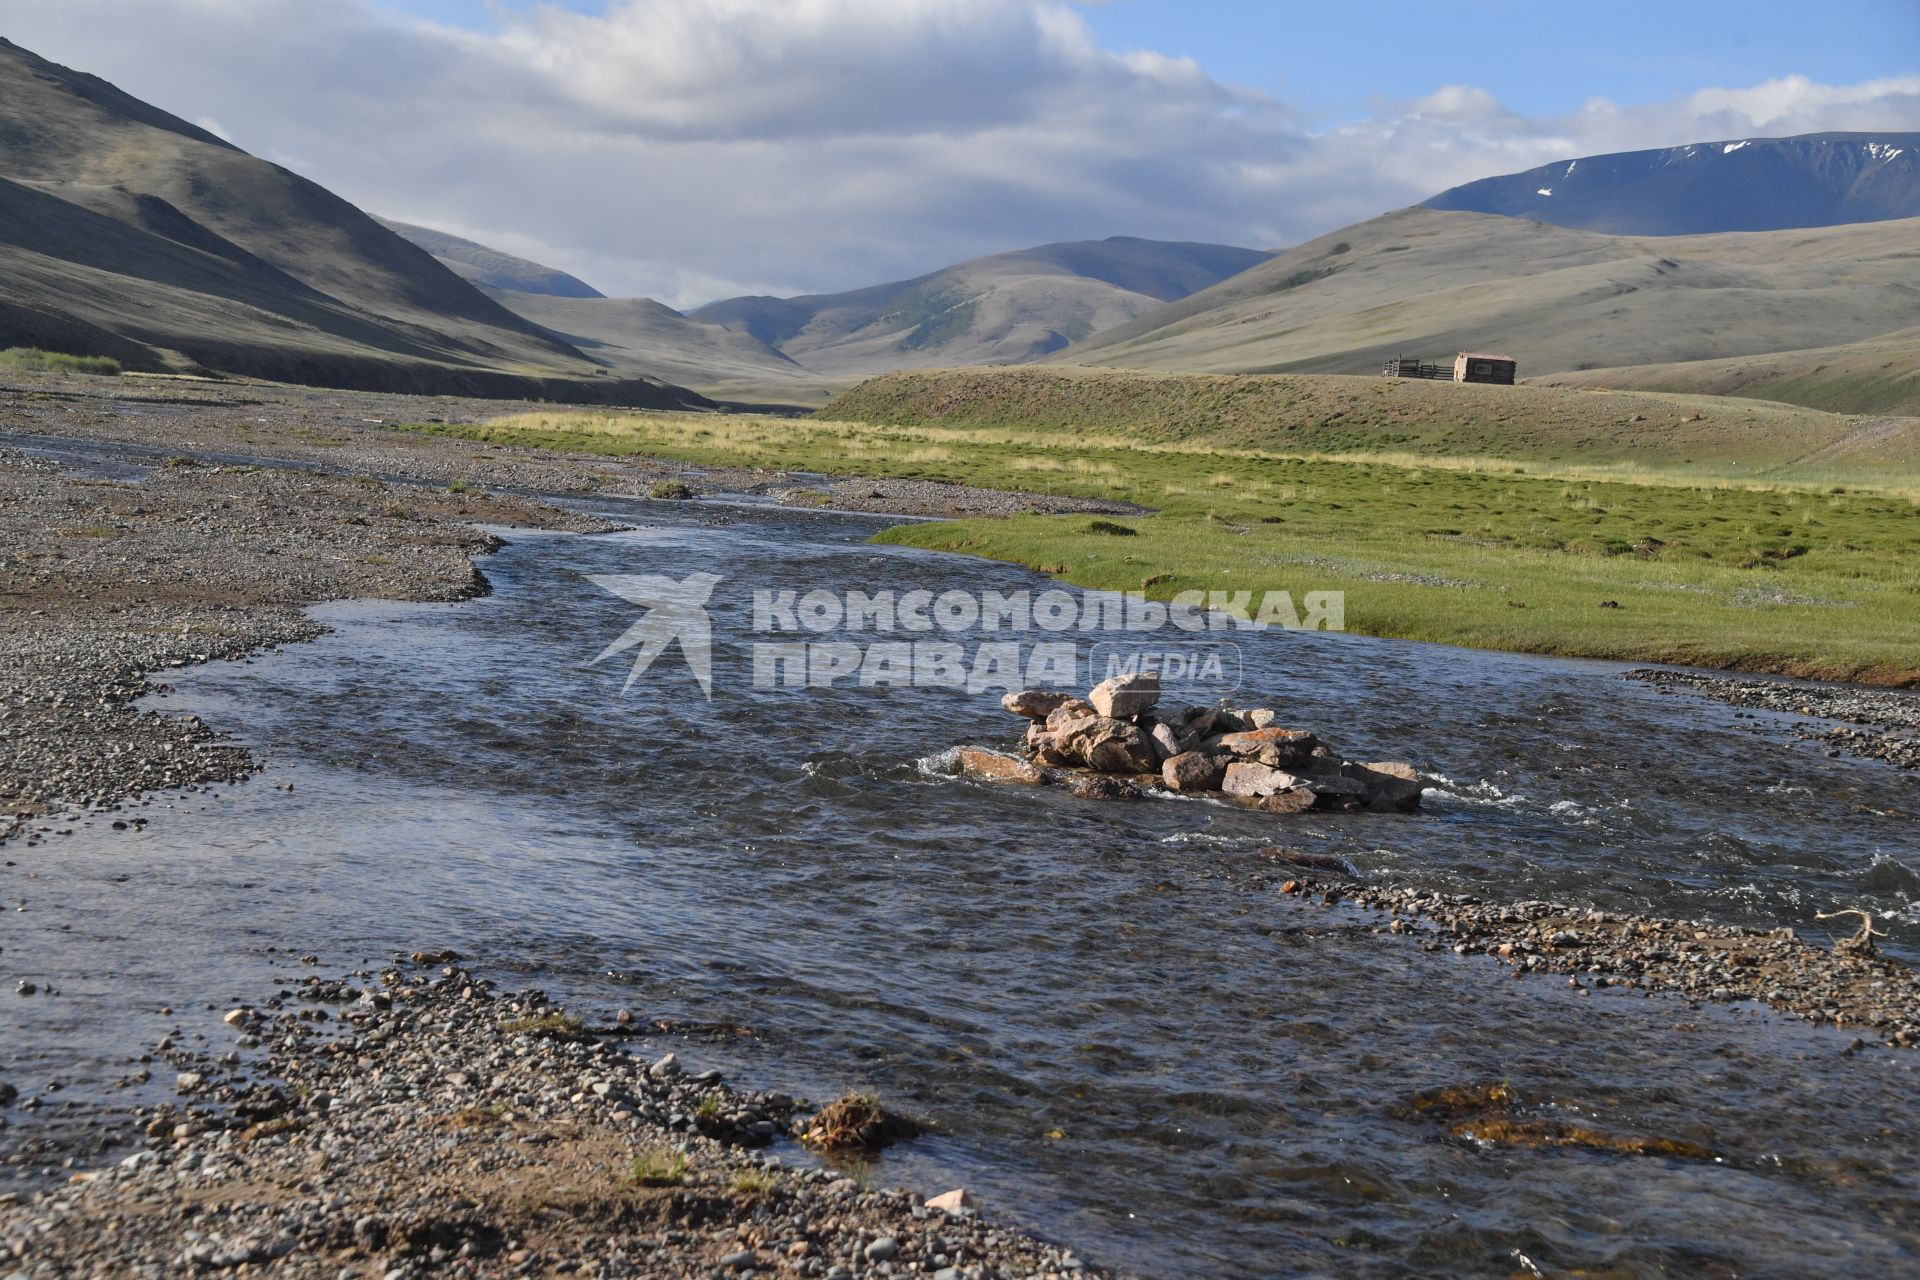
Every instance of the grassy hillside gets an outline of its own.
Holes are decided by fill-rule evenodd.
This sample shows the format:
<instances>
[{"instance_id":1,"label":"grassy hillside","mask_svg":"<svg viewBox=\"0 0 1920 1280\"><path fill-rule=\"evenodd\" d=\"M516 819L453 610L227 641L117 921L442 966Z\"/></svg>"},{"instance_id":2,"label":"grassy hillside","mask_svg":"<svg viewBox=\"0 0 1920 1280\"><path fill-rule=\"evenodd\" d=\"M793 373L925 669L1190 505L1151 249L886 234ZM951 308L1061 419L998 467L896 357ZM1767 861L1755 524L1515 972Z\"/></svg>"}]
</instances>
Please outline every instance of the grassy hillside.
<instances>
[{"instance_id":1,"label":"grassy hillside","mask_svg":"<svg viewBox=\"0 0 1920 1280\"><path fill-rule=\"evenodd\" d=\"M1036 358L1249 268L1270 256L1264 252L1217 245L1165 242L1116 237L1107 240L1053 244L971 260L921 277L842 293L791 298L747 297L716 302L690 312L691 318L748 333L822 375L847 377L912 367L1018 362Z\"/></svg>"},{"instance_id":2,"label":"grassy hillside","mask_svg":"<svg viewBox=\"0 0 1920 1280\"><path fill-rule=\"evenodd\" d=\"M582 280L567 273L492 248L483 244L431 228L384 218L380 223L433 256L457 275L483 288L576 298L599 298L605 296Z\"/></svg>"},{"instance_id":3,"label":"grassy hillside","mask_svg":"<svg viewBox=\"0 0 1920 1280\"><path fill-rule=\"evenodd\" d=\"M1053 362L1189 372L1374 372L1393 354L1450 357L1459 350L1498 351L1518 358L1522 377L1562 371L1719 358L1862 341L1911 327L1920 290L1920 218L1818 229L1678 237L1613 237L1485 214L1409 208L1299 246L1246 273L1100 334L1055 357Z\"/></svg>"},{"instance_id":4,"label":"grassy hillside","mask_svg":"<svg viewBox=\"0 0 1920 1280\"><path fill-rule=\"evenodd\" d=\"M1089 587L1140 591L1163 600L1183 591L1345 591L1347 628L1370 634L1524 651L1916 684L1920 672L1920 521L1916 521L1920 451L1912 435L1900 446L1906 495L1833 484L1808 489L1759 481L1716 483L1675 464L1628 479L1595 479L1577 452L1558 464L1496 463L1485 453L1289 455L1225 443L1238 428L1209 422L1226 379L1160 380L1168 408L1190 393L1189 416L1162 423L1143 411L1122 422L1090 400L1083 420L1025 421L1009 412L925 416L905 425L818 417L800 422L708 415L548 413L479 424L429 424L415 429L514 445L868 475L892 475L1132 501L1155 513L1126 521L1049 517L931 522L887 531L881 540L1017 561ZM1785 409L1748 434L1754 456L1790 453L1764 438L1793 422L1818 435L1827 416ZM1863 485L1888 481L1883 460L1853 463L1841 455L1828 470ZM1476 446L1518 449L1527 439L1520 423L1483 435ZM1557 391L1560 400L1677 405L1660 397L1619 397ZM865 413L876 400L870 386L836 401L829 413ZM970 377L1050 377L1025 370ZM1449 429L1470 446L1465 417ZM929 380L901 375L889 387Z\"/></svg>"},{"instance_id":5,"label":"grassy hillside","mask_svg":"<svg viewBox=\"0 0 1920 1280\"><path fill-rule=\"evenodd\" d=\"M1556 386L1628 388L1765 399L1854 414L1920 415L1920 329L1909 329L1867 341L1839 346L1770 353L1719 360L1658 364L1548 375L1539 381Z\"/></svg>"},{"instance_id":6,"label":"grassy hillside","mask_svg":"<svg viewBox=\"0 0 1920 1280\"><path fill-rule=\"evenodd\" d=\"M1500 387L1346 375L1205 376L1028 367L1002 370L951 370L896 374L867 381L829 403L822 416L889 424L1011 431L1043 439L1047 433L1290 456L1403 458L1433 465L1518 464L1556 474L1729 483L1867 484L1920 494L1920 419L1868 424L1846 416L1762 401L1535 386Z\"/></svg>"},{"instance_id":7,"label":"grassy hillside","mask_svg":"<svg viewBox=\"0 0 1920 1280\"><path fill-rule=\"evenodd\" d=\"M131 368L171 368L191 364L294 381L389 389L531 395L642 404L698 403L656 383L606 378L578 352L479 292L421 250L324 189L89 76L51 63L0 39L0 346L48 346L113 357Z\"/></svg>"}]
</instances>

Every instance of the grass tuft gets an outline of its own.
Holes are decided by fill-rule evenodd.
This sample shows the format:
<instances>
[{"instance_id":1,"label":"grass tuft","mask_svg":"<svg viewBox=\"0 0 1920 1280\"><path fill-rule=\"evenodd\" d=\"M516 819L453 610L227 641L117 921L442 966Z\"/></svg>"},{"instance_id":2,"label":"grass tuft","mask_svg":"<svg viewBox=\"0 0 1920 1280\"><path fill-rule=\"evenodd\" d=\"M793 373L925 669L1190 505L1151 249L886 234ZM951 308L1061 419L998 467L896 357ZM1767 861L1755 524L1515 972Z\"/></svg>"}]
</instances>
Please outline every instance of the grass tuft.
<instances>
[{"instance_id":1,"label":"grass tuft","mask_svg":"<svg viewBox=\"0 0 1920 1280\"><path fill-rule=\"evenodd\" d=\"M628 1169L624 1180L628 1185L649 1188L677 1187L685 1183L690 1166L685 1155L673 1152L649 1151L641 1154L634 1159Z\"/></svg>"},{"instance_id":2,"label":"grass tuft","mask_svg":"<svg viewBox=\"0 0 1920 1280\"><path fill-rule=\"evenodd\" d=\"M52 372L75 373L103 376L118 376L123 370L118 360L102 356L83 356L26 347L13 347L0 352L0 368L23 372Z\"/></svg>"}]
</instances>

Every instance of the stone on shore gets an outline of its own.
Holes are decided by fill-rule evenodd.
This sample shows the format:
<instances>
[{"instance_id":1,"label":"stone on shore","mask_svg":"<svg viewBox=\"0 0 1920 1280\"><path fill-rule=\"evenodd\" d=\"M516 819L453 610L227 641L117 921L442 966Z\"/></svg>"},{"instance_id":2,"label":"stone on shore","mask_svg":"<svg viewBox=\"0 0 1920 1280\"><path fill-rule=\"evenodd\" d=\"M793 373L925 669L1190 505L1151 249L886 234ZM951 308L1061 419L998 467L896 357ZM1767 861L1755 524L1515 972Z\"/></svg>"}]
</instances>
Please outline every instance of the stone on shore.
<instances>
[{"instance_id":1,"label":"stone on shore","mask_svg":"<svg viewBox=\"0 0 1920 1280\"><path fill-rule=\"evenodd\" d=\"M1180 792L1220 791L1231 757L1198 751L1188 751L1170 758L1162 764L1162 778L1170 789Z\"/></svg>"},{"instance_id":2,"label":"stone on shore","mask_svg":"<svg viewBox=\"0 0 1920 1280\"><path fill-rule=\"evenodd\" d=\"M956 1188L947 1192L931 1197L925 1201L925 1208L951 1213L975 1208L975 1200L965 1188Z\"/></svg>"},{"instance_id":3,"label":"stone on shore","mask_svg":"<svg viewBox=\"0 0 1920 1280\"><path fill-rule=\"evenodd\" d=\"M1150 710L1158 701L1160 694L1160 683L1157 673L1144 672L1135 674L1114 676L1098 684L1089 692L1088 700L1101 715L1117 719L1127 719Z\"/></svg>"}]
</instances>

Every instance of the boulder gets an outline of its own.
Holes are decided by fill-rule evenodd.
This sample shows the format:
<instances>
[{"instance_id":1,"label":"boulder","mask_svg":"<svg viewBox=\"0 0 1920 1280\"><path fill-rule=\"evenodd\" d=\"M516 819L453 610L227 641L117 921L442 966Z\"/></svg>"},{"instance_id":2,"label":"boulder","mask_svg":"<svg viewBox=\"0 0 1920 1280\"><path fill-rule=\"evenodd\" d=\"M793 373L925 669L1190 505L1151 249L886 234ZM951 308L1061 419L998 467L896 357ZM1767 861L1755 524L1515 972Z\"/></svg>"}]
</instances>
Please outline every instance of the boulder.
<instances>
[{"instance_id":1,"label":"boulder","mask_svg":"<svg viewBox=\"0 0 1920 1280\"><path fill-rule=\"evenodd\" d=\"M1152 725L1149 731L1150 740L1162 761L1191 750L1193 744L1192 740L1167 723L1159 722Z\"/></svg>"},{"instance_id":2,"label":"boulder","mask_svg":"<svg viewBox=\"0 0 1920 1280\"><path fill-rule=\"evenodd\" d=\"M1071 778L1066 787L1077 798L1096 800L1130 800L1140 798L1142 793L1134 783L1122 778L1098 774L1080 774Z\"/></svg>"},{"instance_id":3,"label":"boulder","mask_svg":"<svg viewBox=\"0 0 1920 1280\"><path fill-rule=\"evenodd\" d=\"M1101 682L1089 692L1088 700L1101 715L1117 719L1127 719L1147 711L1156 704L1160 695L1159 675L1150 671L1129 675L1118 675Z\"/></svg>"},{"instance_id":4,"label":"boulder","mask_svg":"<svg viewBox=\"0 0 1920 1280\"><path fill-rule=\"evenodd\" d=\"M1038 721L1044 721L1050 713L1069 700L1069 694L1028 689L1003 695L1002 705L1008 712Z\"/></svg>"},{"instance_id":5,"label":"boulder","mask_svg":"<svg viewBox=\"0 0 1920 1280\"><path fill-rule=\"evenodd\" d=\"M1417 769L1405 762L1375 762L1347 766L1348 773L1368 786L1367 807L1376 812L1411 812L1419 809L1421 796L1425 788Z\"/></svg>"},{"instance_id":6,"label":"boulder","mask_svg":"<svg viewBox=\"0 0 1920 1280\"><path fill-rule=\"evenodd\" d=\"M1310 759L1319 741L1310 731L1271 727L1227 733L1207 741L1209 748L1275 767L1296 768Z\"/></svg>"},{"instance_id":7,"label":"boulder","mask_svg":"<svg viewBox=\"0 0 1920 1280\"><path fill-rule=\"evenodd\" d=\"M1221 789L1230 795L1264 797L1301 786L1302 780L1282 770L1253 761L1236 760L1226 766Z\"/></svg>"},{"instance_id":8,"label":"boulder","mask_svg":"<svg viewBox=\"0 0 1920 1280\"><path fill-rule=\"evenodd\" d=\"M1370 789L1365 781L1339 773L1313 773L1300 780L1318 795L1351 798L1357 801L1365 801Z\"/></svg>"},{"instance_id":9,"label":"boulder","mask_svg":"<svg viewBox=\"0 0 1920 1280\"><path fill-rule=\"evenodd\" d=\"M1267 728L1273 725L1277 719L1277 713L1270 709L1263 708L1250 710L1242 713L1242 717L1250 730L1258 730Z\"/></svg>"},{"instance_id":10,"label":"boulder","mask_svg":"<svg viewBox=\"0 0 1920 1280\"><path fill-rule=\"evenodd\" d=\"M1168 788L1180 792L1217 791L1221 789L1231 757L1197 751L1188 751L1169 758L1162 764L1162 778Z\"/></svg>"},{"instance_id":11,"label":"boulder","mask_svg":"<svg viewBox=\"0 0 1920 1280\"><path fill-rule=\"evenodd\" d=\"M981 747L965 746L958 750L957 762L961 772L966 776L975 780L1038 785L1047 781L1044 770L1033 763Z\"/></svg>"},{"instance_id":12,"label":"boulder","mask_svg":"<svg viewBox=\"0 0 1920 1280\"><path fill-rule=\"evenodd\" d=\"M1303 786L1259 796L1229 796L1230 800L1241 807L1276 814L1297 814L1315 807L1319 800L1310 789Z\"/></svg>"},{"instance_id":13,"label":"boulder","mask_svg":"<svg viewBox=\"0 0 1920 1280\"><path fill-rule=\"evenodd\" d=\"M1045 716L1046 727L1057 734L1066 725L1076 720L1097 715L1091 704L1078 698L1067 698Z\"/></svg>"},{"instance_id":14,"label":"boulder","mask_svg":"<svg viewBox=\"0 0 1920 1280\"><path fill-rule=\"evenodd\" d=\"M975 1209L975 1200L965 1188L957 1188L929 1198L925 1202L925 1208L951 1213Z\"/></svg>"},{"instance_id":15,"label":"boulder","mask_svg":"<svg viewBox=\"0 0 1920 1280\"><path fill-rule=\"evenodd\" d=\"M1146 734L1136 725L1104 716L1094 716L1076 720L1053 735L1061 753L1100 773L1134 774L1158 771L1160 762Z\"/></svg>"}]
</instances>

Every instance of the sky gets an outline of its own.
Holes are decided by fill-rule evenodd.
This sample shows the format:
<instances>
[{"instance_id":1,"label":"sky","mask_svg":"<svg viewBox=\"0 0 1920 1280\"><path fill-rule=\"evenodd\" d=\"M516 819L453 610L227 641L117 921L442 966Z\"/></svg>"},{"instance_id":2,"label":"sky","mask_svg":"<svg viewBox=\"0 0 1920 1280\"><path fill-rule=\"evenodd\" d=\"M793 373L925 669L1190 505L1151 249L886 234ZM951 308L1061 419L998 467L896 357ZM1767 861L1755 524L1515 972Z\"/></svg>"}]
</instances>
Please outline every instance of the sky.
<instances>
[{"instance_id":1,"label":"sky","mask_svg":"<svg viewBox=\"0 0 1920 1280\"><path fill-rule=\"evenodd\" d=\"M1598 152L1836 129L1920 131L1920 0L1666 1L1465 0L1433 10L1246 0L324 0L0 0L0 33L46 57L89 71L323 184L371 212L439 227L576 273L609 294L653 296L679 307L734 294L833 291L917 274L975 255L1050 241L1122 234L1279 248L1417 201L1459 182Z\"/></svg>"}]
</instances>

